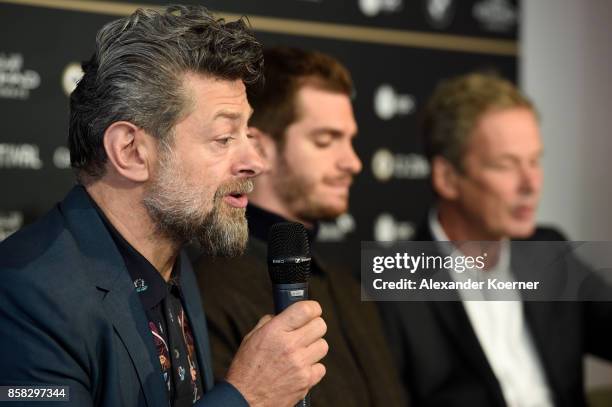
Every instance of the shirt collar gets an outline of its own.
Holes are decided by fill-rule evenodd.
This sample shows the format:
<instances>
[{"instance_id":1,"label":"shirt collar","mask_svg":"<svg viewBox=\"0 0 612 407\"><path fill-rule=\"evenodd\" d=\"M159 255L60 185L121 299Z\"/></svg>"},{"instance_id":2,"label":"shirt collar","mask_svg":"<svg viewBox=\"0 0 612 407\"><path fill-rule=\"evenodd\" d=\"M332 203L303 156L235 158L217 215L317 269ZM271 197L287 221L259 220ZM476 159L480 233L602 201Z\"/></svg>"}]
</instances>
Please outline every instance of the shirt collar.
<instances>
[{"instance_id":1,"label":"shirt collar","mask_svg":"<svg viewBox=\"0 0 612 407\"><path fill-rule=\"evenodd\" d=\"M249 233L266 243L268 240L268 234L270 229L274 224L282 222L288 222L288 220L277 214L268 211L252 204L248 204L246 213L249 229ZM310 246L312 246L318 231L318 223L315 223L312 228L305 227L307 233Z\"/></svg>"},{"instance_id":2,"label":"shirt collar","mask_svg":"<svg viewBox=\"0 0 612 407\"><path fill-rule=\"evenodd\" d=\"M428 216L428 224L435 242L451 242L439 221L437 208L430 209ZM497 273L501 273L508 270L510 266L510 245L508 239L503 239L501 243L501 250L499 259L496 265L488 271L488 275L492 275ZM441 250L448 252L449 245L438 245ZM443 253L447 255L452 253Z\"/></svg>"},{"instance_id":3,"label":"shirt collar","mask_svg":"<svg viewBox=\"0 0 612 407\"><path fill-rule=\"evenodd\" d=\"M432 208L429 212L428 217L428 223L434 240L439 241L449 241L449 239L441 225L438 219L438 212L436 208Z\"/></svg>"}]
</instances>

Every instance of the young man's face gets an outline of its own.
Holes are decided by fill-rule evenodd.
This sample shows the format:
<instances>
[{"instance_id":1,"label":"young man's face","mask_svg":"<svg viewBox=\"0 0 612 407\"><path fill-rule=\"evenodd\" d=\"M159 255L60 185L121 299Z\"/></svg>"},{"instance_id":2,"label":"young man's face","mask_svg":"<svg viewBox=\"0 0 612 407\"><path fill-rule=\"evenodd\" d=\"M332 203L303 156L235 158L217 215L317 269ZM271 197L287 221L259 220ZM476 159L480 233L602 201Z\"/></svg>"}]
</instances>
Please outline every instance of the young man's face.
<instances>
[{"instance_id":1,"label":"young man's face","mask_svg":"<svg viewBox=\"0 0 612 407\"><path fill-rule=\"evenodd\" d=\"M473 133L464 156L464 174L459 176L457 202L469 225L473 225L475 235L492 240L507 237L520 238L529 236L535 228L535 216L542 186L542 173L540 165L540 158L542 151L538 122L533 112L525 108L512 108L504 110L487 113L480 119Z\"/></svg>"},{"instance_id":2,"label":"young man's face","mask_svg":"<svg viewBox=\"0 0 612 407\"><path fill-rule=\"evenodd\" d=\"M353 148L352 142L357 130L350 99L347 95L322 90L306 85L296 93L297 120L286 128L284 146L278 157L275 167L271 169L275 191L285 205L288 212L295 218L306 221L333 219L348 210L349 189L354 176L361 171L362 165Z\"/></svg>"},{"instance_id":3,"label":"young man's face","mask_svg":"<svg viewBox=\"0 0 612 407\"><path fill-rule=\"evenodd\" d=\"M187 115L175 125L173 137L168 146L160 145L158 163L145 198L145 204L163 232L178 240L198 239L213 255L234 255L240 253L245 246L248 235L245 217L246 195L252 188L251 178L261 173L263 163L247 133L247 123L251 110L246 97L245 87L241 80L228 81L201 75L187 74L184 83L184 88L193 105Z\"/></svg>"}]
</instances>

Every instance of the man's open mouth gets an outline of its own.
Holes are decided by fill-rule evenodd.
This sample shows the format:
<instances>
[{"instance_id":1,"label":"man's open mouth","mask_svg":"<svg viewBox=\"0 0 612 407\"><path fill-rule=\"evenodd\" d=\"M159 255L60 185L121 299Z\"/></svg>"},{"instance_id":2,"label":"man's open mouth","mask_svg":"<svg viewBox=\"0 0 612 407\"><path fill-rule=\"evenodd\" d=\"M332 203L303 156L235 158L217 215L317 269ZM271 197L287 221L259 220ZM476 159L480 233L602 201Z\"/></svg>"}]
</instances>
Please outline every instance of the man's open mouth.
<instances>
[{"instance_id":1,"label":"man's open mouth","mask_svg":"<svg viewBox=\"0 0 612 407\"><path fill-rule=\"evenodd\" d=\"M230 205L230 206L238 208L244 208L246 207L248 203L248 199L246 194L244 193L237 192L233 192L228 194L224 197L224 201Z\"/></svg>"}]
</instances>

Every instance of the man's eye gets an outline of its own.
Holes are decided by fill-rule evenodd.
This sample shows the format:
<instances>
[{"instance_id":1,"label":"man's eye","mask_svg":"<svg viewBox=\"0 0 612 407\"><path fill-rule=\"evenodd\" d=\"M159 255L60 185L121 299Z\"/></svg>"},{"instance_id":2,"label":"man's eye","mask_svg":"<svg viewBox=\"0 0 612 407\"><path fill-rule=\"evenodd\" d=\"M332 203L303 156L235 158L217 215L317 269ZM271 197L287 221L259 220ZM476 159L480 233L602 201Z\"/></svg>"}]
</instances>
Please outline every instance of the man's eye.
<instances>
[{"instance_id":1,"label":"man's eye","mask_svg":"<svg viewBox=\"0 0 612 407\"><path fill-rule=\"evenodd\" d=\"M219 144L224 145L226 145L234 138L230 136L226 137L225 137L217 139L216 140Z\"/></svg>"},{"instance_id":2,"label":"man's eye","mask_svg":"<svg viewBox=\"0 0 612 407\"><path fill-rule=\"evenodd\" d=\"M330 138L320 138L314 140L315 145L322 148L331 145L332 139Z\"/></svg>"},{"instance_id":3,"label":"man's eye","mask_svg":"<svg viewBox=\"0 0 612 407\"><path fill-rule=\"evenodd\" d=\"M511 163L507 162L494 162L490 164L490 167L494 169L495 170L503 171L510 170L514 167L513 166Z\"/></svg>"}]
</instances>

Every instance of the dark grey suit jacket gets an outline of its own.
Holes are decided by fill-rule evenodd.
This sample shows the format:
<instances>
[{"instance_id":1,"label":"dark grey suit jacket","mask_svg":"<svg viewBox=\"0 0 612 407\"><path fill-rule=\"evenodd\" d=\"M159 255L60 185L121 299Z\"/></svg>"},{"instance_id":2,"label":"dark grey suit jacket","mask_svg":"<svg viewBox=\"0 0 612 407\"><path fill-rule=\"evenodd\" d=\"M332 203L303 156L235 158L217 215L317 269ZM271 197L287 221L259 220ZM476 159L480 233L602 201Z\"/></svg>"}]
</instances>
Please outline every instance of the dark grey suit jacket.
<instances>
[{"instance_id":1,"label":"dark grey suit jacket","mask_svg":"<svg viewBox=\"0 0 612 407\"><path fill-rule=\"evenodd\" d=\"M154 406L165 407L169 405L157 353L154 347L146 316L120 254L83 188L77 185L67 196L65 200L37 222L16 233L0 244L0 385L69 385L70 405L82 407L91 406ZM181 278L186 310L193 328L199 364L207 392L197 405L216 406L247 406L246 401L234 387L224 381L214 387L206 321L192 268L186 256L181 256Z\"/></svg>"},{"instance_id":2,"label":"dark grey suit jacket","mask_svg":"<svg viewBox=\"0 0 612 407\"><path fill-rule=\"evenodd\" d=\"M457 293L457 301L391 302L379 303L390 342L404 382L415 406L442 407L501 407L506 405L500 385L486 357L461 301ZM583 356L588 352L612 361L612 302L546 302L524 301L523 306L526 321L529 328L556 406L578 407L586 405L583 384ZM551 229L539 228L530 240L550 241L564 240L561 234ZM432 235L428 228L422 228L414 240L433 241ZM513 257L512 262L522 261Z\"/></svg>"}]
</instances>

